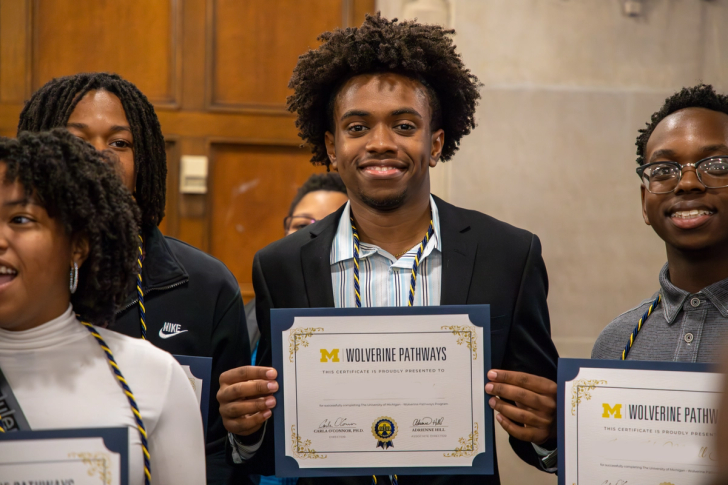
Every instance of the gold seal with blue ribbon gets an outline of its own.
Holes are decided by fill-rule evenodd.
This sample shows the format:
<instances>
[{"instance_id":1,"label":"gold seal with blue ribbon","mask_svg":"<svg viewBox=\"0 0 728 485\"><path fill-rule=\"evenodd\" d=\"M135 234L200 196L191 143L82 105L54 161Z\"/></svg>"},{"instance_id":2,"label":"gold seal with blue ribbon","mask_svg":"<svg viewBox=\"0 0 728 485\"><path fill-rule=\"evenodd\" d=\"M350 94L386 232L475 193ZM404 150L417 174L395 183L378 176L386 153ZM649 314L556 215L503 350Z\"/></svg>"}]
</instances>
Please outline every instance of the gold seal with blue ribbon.
<instances>
[{"instance_id":1,"label":"gold seal with blue ribbon","mask_svg":"<svg viewBox=\"0 0 728 485\"><path fill-rule=\"evenodd\" d=\"M396 436L398 431L398 426L394 419L390 417L383 416L376 419L372 426L372 433L377 440L377 447L381 447L385 450L390 447L393 447L393 440Z\"/></svg>"}]
</instances>

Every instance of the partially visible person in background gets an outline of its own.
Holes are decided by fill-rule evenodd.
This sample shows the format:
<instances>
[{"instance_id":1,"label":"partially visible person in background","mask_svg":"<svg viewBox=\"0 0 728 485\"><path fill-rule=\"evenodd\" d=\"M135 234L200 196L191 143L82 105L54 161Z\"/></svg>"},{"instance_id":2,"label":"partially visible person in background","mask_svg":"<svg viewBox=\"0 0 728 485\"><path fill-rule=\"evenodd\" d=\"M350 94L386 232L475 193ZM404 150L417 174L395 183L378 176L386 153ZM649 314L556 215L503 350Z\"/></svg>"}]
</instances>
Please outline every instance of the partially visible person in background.
<instances>
[{"instance_id":1,"label":"partially visible person in background","mask_svg":"<svg viewBox=\"0 0 728 485\"><path fill-rule=\"evenodd\" d=\"M202 424L196 397L182 368L169 354L147 343L101 328L114 321L115 311L133 285L136 261L139 209L117 176L115 159L99 152L59 128L49 133L21 133L17 140L0 137L0 256L2 269L0 299L0 365L19 407L6 417L26 416L27 426L19 421L18 429L35 431L58 429L129 427L129 485L200 485L205 481L204 440ZM2 419L0 427L9 426L11 419Z\"/></svg>"},{"instance_id":2,"label":"partially visible person in background","mask_svg":"<svg viewBox=\"0 0 728 485\"><path fill-rule=\"evenodd\" d=\"M637 138L638 172L642 181L641 190L643 219L666 244L667 261L659 274L660 289L636 307L620 315L602 331L593 348L592 359L644 360L715 363L721 360L728 338L728 96L716 93L710 85L700 84L680 91L668 99Z\"/></svg>"},{"instance_id":3,"label":"partially visible person in background","mask_svg":"<svg viewBox=\"0 0 728 485\"><path fill-rule=\"evenodd\" d=\"M56 127L65 127L74 135L93 145L98 150L110 150L119 158L124 185L133 193L141 213L141 232L138 236L138 265L141 269L141 281L126 297L117 314L113 330L134 337L140 337L173 354L212 357L212 376L210 387L207 440L207 484L226 484L232 469L225 461L224 450L227 433L222 424L216 397L220 373L251 362L242 299L237 281L222 262L177 239L163 236L157 227L164 217L167 169L165 143L157 116L152 105L136 86L115 74L103 73L83 73L51 80L34 93L21 112L18 131L41 131Z\"/></svg>"},{"instance_id":4,"label":"partially visible person in background","mask_svg":"<svg viewBox=\"0 0 728 485\"><path fill-rule=\"evenodd\" d=\"M312 174L307 181L299 188L291 204L288 214L284 219L283 223L285 235L289 235L321 219L334 212L348 201L346 189L338 173L334 173ZM255 359L255 352L260 336L255 311L255 297L245 304L245 313L253 360Z\"/></svg>"}]
</instances>

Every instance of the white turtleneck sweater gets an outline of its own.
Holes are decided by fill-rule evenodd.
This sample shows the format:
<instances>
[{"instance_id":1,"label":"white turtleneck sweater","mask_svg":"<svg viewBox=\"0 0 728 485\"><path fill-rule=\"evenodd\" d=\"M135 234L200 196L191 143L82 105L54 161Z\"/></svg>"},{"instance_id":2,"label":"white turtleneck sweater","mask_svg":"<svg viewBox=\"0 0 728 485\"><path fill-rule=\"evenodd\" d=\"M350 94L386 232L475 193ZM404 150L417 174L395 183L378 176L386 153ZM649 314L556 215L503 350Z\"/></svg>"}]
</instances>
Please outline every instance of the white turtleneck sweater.
<instances>
[{"instance_id":1,"label":"white turtleneck sweater","mask_svg":"<svg viewBox=\"0 0 728 485\"><path fill-rule=\"evenodd\" d=\"M0 329L0 365L27 419L32 430L126 426L130 428L129 475L130 485L144 484L143 460L140 437L127 399L111 370L101 348L93 336L77 319L69 306L68 310L58 318L27 331L9 331ZM135 397L147 431L153 485L200 485L205 483L205 456L203 431L200 411L193 391L183 370L172 356L147 342L99 328L99 332L110 348Z\"/></svg>"}]
</instances>

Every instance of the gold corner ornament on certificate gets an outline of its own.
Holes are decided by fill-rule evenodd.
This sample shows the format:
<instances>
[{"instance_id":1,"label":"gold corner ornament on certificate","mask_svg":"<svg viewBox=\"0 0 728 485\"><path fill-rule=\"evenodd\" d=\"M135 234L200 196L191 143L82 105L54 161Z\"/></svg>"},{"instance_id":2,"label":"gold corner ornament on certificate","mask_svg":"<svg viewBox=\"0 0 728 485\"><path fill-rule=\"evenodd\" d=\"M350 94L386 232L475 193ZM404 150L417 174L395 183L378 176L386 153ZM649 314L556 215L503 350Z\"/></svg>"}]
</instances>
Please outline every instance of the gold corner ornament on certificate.
<instances>
[{"instance_id":1,"label":"gold corner ornament on certificate","mask_svg":"<svg viewBox=\"0 0 728 485\"><path fill-rule=\"evenodd\" d=\"M453 470L459 467L473 467L474 459L486 451L485 421L484 367L491 356L485 354L483 327L472 324L467 313L454 314L433 314L305 316L291 316L293 323L281 336L283 407L284 429L292 431L286 440L284 455L296 461L298 469L362 469L393 467L410 469L440 467Z\"/></svg>"}]
</instances>

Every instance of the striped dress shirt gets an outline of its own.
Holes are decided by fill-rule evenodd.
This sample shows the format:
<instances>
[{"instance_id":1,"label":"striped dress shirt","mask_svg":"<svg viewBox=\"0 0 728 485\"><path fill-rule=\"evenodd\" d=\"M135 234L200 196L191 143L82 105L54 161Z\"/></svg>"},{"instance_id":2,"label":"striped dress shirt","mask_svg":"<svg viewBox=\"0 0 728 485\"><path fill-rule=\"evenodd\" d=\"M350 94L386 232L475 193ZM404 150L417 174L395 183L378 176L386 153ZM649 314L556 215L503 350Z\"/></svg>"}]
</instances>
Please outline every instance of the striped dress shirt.
<instances>
[{"instance_id":1,"label":"striped dress shirt","mask_svg":"<svg viewBox=\"0 0 728 485\"><path fill-rule=\"evenodd\" d=\"M398 259L388 252L376 246L360 242L359 276L361 303L362 307L408 306L411 272L419 246L419 243ZM350 218L350 203L347 202L339 222L330 255L331 273L335 308L356 308L354 287L354 241ZM430 203L434 234L423 251L417 271L414 302L413 306L440 306L442 261L439 215L434 199L430 195Z\"/></svg>"}]
</instances>

